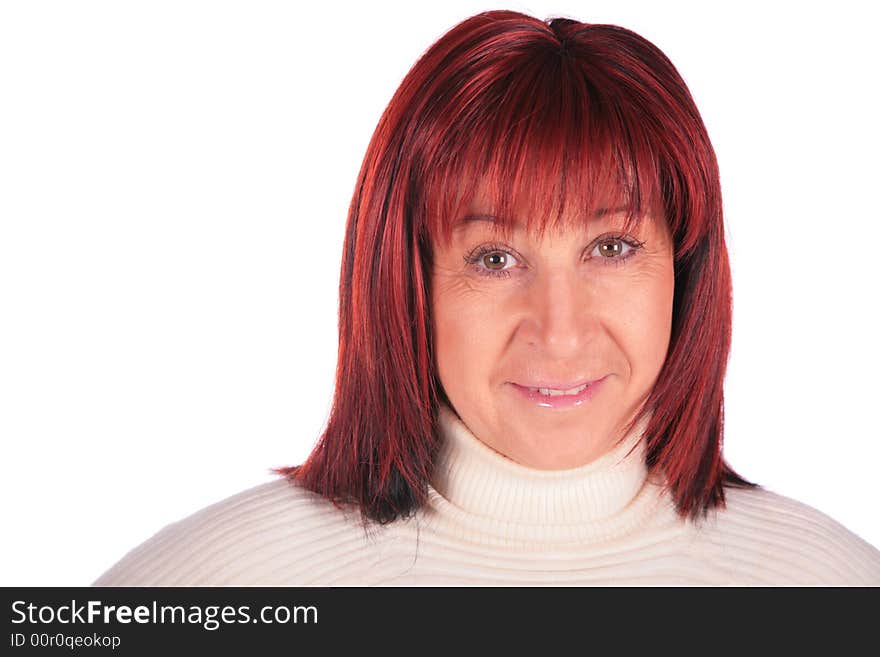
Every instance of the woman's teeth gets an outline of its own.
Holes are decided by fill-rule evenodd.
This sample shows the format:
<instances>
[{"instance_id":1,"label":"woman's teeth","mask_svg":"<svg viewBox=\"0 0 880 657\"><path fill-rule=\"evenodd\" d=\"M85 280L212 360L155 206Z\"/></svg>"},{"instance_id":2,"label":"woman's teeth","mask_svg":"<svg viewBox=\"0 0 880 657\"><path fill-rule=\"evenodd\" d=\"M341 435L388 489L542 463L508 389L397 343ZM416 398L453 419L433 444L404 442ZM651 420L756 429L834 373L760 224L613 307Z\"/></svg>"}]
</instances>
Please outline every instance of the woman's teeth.
<instances>
[{"instance_id":1,"label":"woman's teeth","mask_svg":"<svg viewBox=\"0 0 880 657\"><path fill-rule=\"evenodd\" d=\"M565 390L560 390L548 388L529 388L532 392L537 392L543 395L552 396L575 395L587 388L589 384L583 384L583 385L573 388Z\"/></svg>"}]
</instances>

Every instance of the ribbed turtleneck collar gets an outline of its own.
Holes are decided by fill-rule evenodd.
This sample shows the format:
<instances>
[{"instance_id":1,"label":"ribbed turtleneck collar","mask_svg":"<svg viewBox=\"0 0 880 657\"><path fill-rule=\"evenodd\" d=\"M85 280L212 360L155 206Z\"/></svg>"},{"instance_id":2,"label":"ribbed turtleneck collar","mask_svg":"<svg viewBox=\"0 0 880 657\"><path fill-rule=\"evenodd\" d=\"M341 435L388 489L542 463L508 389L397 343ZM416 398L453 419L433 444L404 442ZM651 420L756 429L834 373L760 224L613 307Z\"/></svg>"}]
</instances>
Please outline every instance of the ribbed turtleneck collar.
<instances>
[{"instance_id":1,"label":"ribbed turtleneck collar","mask_svg":"<svg viewBox=\"0 0 880 657\"><path fill-rule=\"evenodd\" d=\"M478 439L448 406L441 404L439 419L442 442L429 492L429 503L434 519L460 534L481 542L508 544L556 544L610 539L636 527L657 507L659 488L651 483L644 460L644 442L641 438L648 421L646 417L617 445L599 459L580 467L563 470L538 470L518 464L495 451Z\"/></svg>"}]
</instances>

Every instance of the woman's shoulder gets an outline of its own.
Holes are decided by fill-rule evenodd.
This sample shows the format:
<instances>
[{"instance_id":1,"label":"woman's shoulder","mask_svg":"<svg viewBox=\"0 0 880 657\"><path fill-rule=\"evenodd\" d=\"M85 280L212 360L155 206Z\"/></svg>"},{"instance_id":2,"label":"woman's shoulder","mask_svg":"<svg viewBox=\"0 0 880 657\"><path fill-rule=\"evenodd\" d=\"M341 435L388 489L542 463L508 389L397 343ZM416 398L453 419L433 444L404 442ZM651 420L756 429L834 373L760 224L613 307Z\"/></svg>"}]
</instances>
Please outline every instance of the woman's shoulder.
<instances>
[{"instance_id":1,"label":"woman's shoulder","mask_svg":"<svg viewBox=\"0 0 880 657\"><path fill-rule=\"evenodd\" d=\"M715 556L723 561L737 583L809 585L880 585L880 551L825 513L802 502L761 487L751 488L725 488L725 506L711 514L702 525L701 535L713 545Z\"/></svg>"},{"instance_id":2,"label":"woman's shoulder","mask_svg":"<svg viewBox=\"0 0 880 657\"><path fill-rule=\"evenodd\" d=\"M356 509L337 507L326 499L287 479L281 478L254 487L222 500L168 525L131 551L94 582L94 586L270 585L328 583L337 576L344 576L348 582L357 581L361 573L368 574L372 560L382 549L382 533L378 527L365 528ZM344 567L340 562L340 554L346 557Z\"/></svg>"}]
</instances>

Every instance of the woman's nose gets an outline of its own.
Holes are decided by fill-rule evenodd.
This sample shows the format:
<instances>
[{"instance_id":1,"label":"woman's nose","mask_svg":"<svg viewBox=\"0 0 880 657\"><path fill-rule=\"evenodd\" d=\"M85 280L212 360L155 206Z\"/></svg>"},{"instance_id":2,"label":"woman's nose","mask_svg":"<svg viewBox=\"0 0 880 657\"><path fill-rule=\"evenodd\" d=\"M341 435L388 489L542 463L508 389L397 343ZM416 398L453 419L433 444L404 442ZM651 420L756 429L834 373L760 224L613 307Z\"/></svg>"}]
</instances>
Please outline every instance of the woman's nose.
<instances>
[{"instance_id":1,"label":"woman's nose","mask_svg":"<svg viewBox=\"0 0 880 657\"><path fill-rule=\"evenodd\" d=\"M596 330L597 320L592 308L592 294L583 278L583 273L560 271L544 276L542 280L535 282L530 291L530 316L533 323L532 339L539 342L548 355L557 358L566 358L581 352Z\"/></svg>"}]
</instances>

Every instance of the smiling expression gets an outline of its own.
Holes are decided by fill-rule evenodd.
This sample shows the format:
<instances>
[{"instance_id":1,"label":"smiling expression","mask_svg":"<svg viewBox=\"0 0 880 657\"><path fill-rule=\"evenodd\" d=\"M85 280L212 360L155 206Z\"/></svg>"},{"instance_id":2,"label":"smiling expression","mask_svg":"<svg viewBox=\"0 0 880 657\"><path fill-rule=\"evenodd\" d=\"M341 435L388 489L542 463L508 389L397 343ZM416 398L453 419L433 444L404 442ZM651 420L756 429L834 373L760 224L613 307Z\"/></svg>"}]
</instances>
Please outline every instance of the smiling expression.
<instances>
[{"instance_id":1,"label":"smiling expression","mask_svg":"<svg viewBox=\"0 0 880 657\"><path fill-rule=\"evenodd\" d=\"M589 463L609 450L647 398L664 363L670 339L674 285L672 241L666 223L656 206L630 232L623 231L625 212L614 210L577 223L570 215L559 229L549 229L541 235L526 231L522 223L505 239L478 194L456 224L449 243L433 242L432 297L436 360L440 382L459 417L483 443L518 463L538 469L568 469Z\"/></svg>"}]
</instances>

